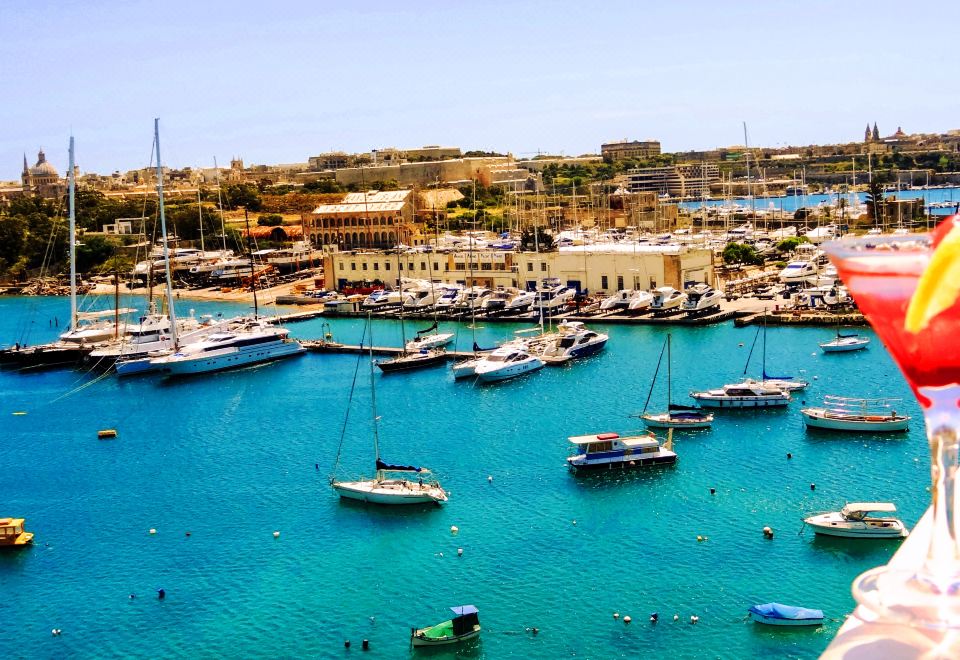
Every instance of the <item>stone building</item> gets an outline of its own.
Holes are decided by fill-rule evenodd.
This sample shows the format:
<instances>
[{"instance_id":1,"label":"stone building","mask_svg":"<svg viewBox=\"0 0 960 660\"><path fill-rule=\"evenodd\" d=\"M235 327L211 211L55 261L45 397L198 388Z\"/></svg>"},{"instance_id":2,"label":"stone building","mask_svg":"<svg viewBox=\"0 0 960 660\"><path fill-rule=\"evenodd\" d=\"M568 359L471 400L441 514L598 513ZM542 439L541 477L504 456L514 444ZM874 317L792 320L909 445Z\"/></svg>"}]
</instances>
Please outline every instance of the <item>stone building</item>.
<instances>
[{"instance_id":1,"label":"stone building","mask_svg":"<svg viewBox=\"0 0 960 660\"><path fill-rule=\"evenodd\" d=\"M317 245L334 246L341 250L361 248L391 248L398 244L415 245L422 243L423 230L421 225L414 220L414 195L412 190L372 191L364 193L348 193L340 203L319 205L306 221L306 230L312 242Z\"/></svg>"},{"instance_id":2,"label":"stone building","mask_svg":"<svg viewBox=\"0 0 960 660\"><path fill-rule=\"evenodd\" d=\"M601 144L601 155L605 161L610 162L621 160L632 159L644 160L661 154L661 146L660 142L655 140L639 141L631 141L623 140L623 141Z\"/></svg>"}]
</instances>

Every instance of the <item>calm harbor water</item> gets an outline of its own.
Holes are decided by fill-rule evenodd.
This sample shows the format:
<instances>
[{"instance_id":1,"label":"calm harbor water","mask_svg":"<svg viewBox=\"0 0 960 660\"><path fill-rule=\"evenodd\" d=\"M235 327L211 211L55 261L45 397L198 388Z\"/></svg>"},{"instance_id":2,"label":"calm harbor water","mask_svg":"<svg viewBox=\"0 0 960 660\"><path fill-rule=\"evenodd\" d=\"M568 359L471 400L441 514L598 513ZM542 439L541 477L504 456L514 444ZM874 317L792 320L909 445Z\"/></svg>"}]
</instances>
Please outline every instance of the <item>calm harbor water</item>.
<instances>
[{"instance_id":1,"label":"calm harbor water","mask_svg":"<svg viewBox=\"0 0 960 660\"><path fill-rule=\"evenodd\" d=\"M825 328L769 328L767 371L806 377L813 384L785 410L718 413L713 430L676 436L677 466L621 475L574 478L565 469L568 435L636 429L666 329L611 325L609 347L599 356L492 387L454 381L445 368L376 377L382 458L430 465L452 496L444 508L397 510L342 503L326 483L337 453L351 382L360 367L340 462L344 477L372 471L368 363L354 356L309 354L286 362L186 380L102 378L76 370L25 374L0 372L1 515L25 516L37 546L0 556L0 614L12 657L278 657L343 657L360 654L361 639L370 639L370 657L677 657L814 657L825 648L853 606L848 585L859 572L889 560L898 543L824 540L801 530L801 516L856 500L892 500L912 526L928 504L928 459L918 407L877 339L860 353L822 355L816 345L832 334ZM690 389L720 385L740 377L756 329L723 326L673 329L675 399L683 400ZM903 397L902 410L916 415L909 434L886 437L805 432L798 409L826 394ZM0 298L0 343L14 343L29 326L32 344L52 337L67 314L67 299ZM446 651L414 652L408 648L409 628L445 620L448 605L477 604L484 630L478 643ZM829 622L820 630L769 629L744 620L749 605L770 600L824 609ZM487 346L523 326L478 323L476 341ZM358 341L364 322L332 319L328 327L339 341ZM401 327L395 321L375 321L375 343L398 345ZM321 319L290 325L298 338L319 338L327 328ZM243 307L181 301L182 310L241 312ZM470 346L474 331L459 325L459 348ZM97 441L97 429L117 428L117 440ZM613 612L634 617L630 626L612 618ZM766 524L777 532L770 542L760 532ZM650 612L660 612L660 624L647 623ZM751 373L760 373L758 346ZM666 404L660 384L653 401Z\"/></svg>"}]
</instances>

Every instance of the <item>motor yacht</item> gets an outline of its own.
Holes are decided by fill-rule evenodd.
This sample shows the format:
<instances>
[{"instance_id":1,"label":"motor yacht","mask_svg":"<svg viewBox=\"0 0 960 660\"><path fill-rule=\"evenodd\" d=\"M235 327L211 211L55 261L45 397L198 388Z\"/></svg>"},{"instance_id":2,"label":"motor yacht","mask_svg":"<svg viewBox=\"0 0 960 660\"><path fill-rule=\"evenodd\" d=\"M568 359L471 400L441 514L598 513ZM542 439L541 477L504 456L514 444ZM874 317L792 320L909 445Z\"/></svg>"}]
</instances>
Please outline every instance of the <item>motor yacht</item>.
<instances>
[{"instance_id":1,"label":"motor yacht","mask_svg":"<svg viewBox=\"0 0 960 660\"><path fill-rule=\"evenodd\" d=\"M880 502L855 502L846 504L839 512L832 512L810 516L804 519L804 523L812 527L816 534L848 538L905 538L909 533L903 522L895 517L882 515L876 516L871 514L888 514L896 512L895 504Z\"/></svg>"},{"instance_id":2,"label":"motor yacht","mask_svg":"<svg viewBox=\"0 0 960 660\"><path fill-rule=\"evenodd\" d=\"M462 290L455 306L456 310L462 312L478 311L482 310L486 299L493 294L492 290L486 287L475 285Z\"/></svg>"},{"instance_id":3,"label":"motor yacht","mask_svg":"<svg viewBox=\"0 0 960 660\"><path fill-rule=\"evenodd\" d=\"M653 300L650 307L655 312L663 312L676 310L680 309L686 299L686 294L668 286L656 288L652 292L653 296Z\"/></svg>"},{"instance_id":4,"label":"motor yacht","mask_svg":"<svg viewBox=\"0 0 960 660\"><path fill-rule=\"evenodd\" d=\"M372 292L361 302L361 309L372 311L397 307L401 305L403 301L403 297L400 291L380 289Z\"/></svg>"},{"instance_id":5,"label":"motor yacht","mask_svg":"<svg viewBox=\"0 0 960 660\"><path fill-rule=\"evenodd\" d=\"M529 310L536 302L536 293L529 291L519 291L511 297L504 307L504 312L511 313L517 313Z\"/></svg>"},{"instance_id":6,"label":"motor yacht","mask_svg":"<svg viewBox=\"0 0 960 660\"><path fill-rule=\"evenodd\" d=\"M603 299L600 304L600 311L609 311L619 309L626 309L628 306L632 297L635 292L633 289L622 289Z\"/></svg>"},{"instance_id":7,"label":"motor yacht","mask_svg":"<svg viewBox=\"0 0 960 660\"><path fill-rule=\"evenodd\" d=\"M802 260L804 261L791 261L783 268L779 274L779 279L782 283L791 284L800 284L805 283L809 279L817 276L819 269L817 265L814 261Z\"/></svg>"},{"instance_id":8,"label":"motor yacht","mask_svg":"<svg viewBox=\"0 0 960 660\"><path fill-rule=\"evenodd\" d=\"M278 249L267 255L266 262L275 267L281 272L285 273L297 271L306 268L311 268L323 262L323 252L315 247L308 241L295 241L291 247Z\"/></svg>"},{"instance_id":9,"label":"motor yacht","mask_svg":"<svg viewBox=\"0 0 960 660\"><path fill-rule=\"evenodd\" d=\"M125 335L132 329L130 324L118 319L137 310L130 308L122 308L95 311L77 312L77 325L59 336L58 344L73 345L88 345L117 339Z\"/></svg>"},{"instance_id":10,"label":"motor yacht","mask_svg":"<svg viewBox=\"0 0 960 660\"><path fill-rule=\"evenodd\" d=\"M403 306L405 310L415 312L427 311L436 306L440 291L436 286L427 285L427 286L412 288L405 291L404 294Z\"/></svg>"},{"instance_id":11,"label":"motor yacht","mask_svg":"<svg viewBox=\"0 0 960 660\"><path fill-rule=\"evenodd\" d=\"M681 309L689 314L694 315L703 313L713 309L718 309L723 295L705 283L699 283L687 288L685 292L687 297L681 306Z\"/></svg>"},{"instance_id":12,"label":"motor yacht","mask_svg":"<svg viewBox=\"0 0 960 660\"><path fill-rule=\"evenodd\" d=\"M690 396L696 400L704 407L729 408L743 408L785 406L790 402L791 398L790 394L778 388L759 382L744 382L725 385L721 388L697 392L691 392Z\"/></svg>"},{"instance_id":13,"label":"motor yacht","mask_svg":"<svg viewBox=\"0 0 960 660\"><path fill-rule=\"evenodd\" d=\"M461 286L445 285L439 285L440 292L437 298L435 306L438 312L449 312L454 308L461 291Z\"/></svg>"},{"instance_id":14,"label":"motor yacht","mask_svg":"<svg viewBox=\"0 0 960 660\"><path fill-rule=\"evenodd\" d=\"M658 438L651 432L646 435L623 437L616 433L603 433L569 437L569 441L574 448L575 453L567 458L567 465L573 472L620 469L621 470L665 464L674 464L677 459L677 454L661 444Z\"/></svg>"},{"instance_id":15,"label":"motor yacht","mask_svg":"<svg viewBox=\"0 0 960 660\"><path fill-rule=\"evenodd\" d=\"M515 345L505 345L484 356L480 362L474 367L474 375L482 382L493 382L511 379L541 368L545 365L545 361Z\"/></svg>"},{"instance_id":16,"label":"motor yacht","mask_svg":"<svg viewBox=\"0 0 960 660\"><path fill-rule=\"evenodd\" d=\"M152 364L158 367L161 372L169 376L178 376L220 371L300 355L305 350L300 343L288 337L290 330L270 324L266 319L248 320L235 328L213 333L201 340L182 347L178 352L151 360Z\"/></svg>"},{"instance_id":17,"label":"motor yacht","mask_svg":"<svg viewBox=\"0 0 960 660\"><path fill-rule=\"evenodd\" d=\"M554 316L564 312L569 303L573 301L576 294L576 289L563 285L559 278L552 277L543 279L536 292L536 298L534 305L538 312L542 310L543 315Z\"/></svg>"},{"instance_id":18,"label":"motor yacht","mask_svg":"<svg viewBox=\"0 0 960 660\"><path fill-rule=\"evenodd\" d=\"M654 294L644 290L636 290L630 298L628 302L626 311L631 314L635 314L647 311L651 308L654 300Z\"/></svg>"},{"instance_id":19,"label":"motor yacht","mask_svg":"<svg viewBox=\"0 0 960 660\"><path fill-rule=\"evenodd\" d=\"M599 333L589 329L580 321L564 321L558 325L558 332L554 337L540 348L536 350L536 354L547 363L553 364L562 363L574 358L584 357L602 351L610 337L606 334Z\"/></svg>"}]
</instances>

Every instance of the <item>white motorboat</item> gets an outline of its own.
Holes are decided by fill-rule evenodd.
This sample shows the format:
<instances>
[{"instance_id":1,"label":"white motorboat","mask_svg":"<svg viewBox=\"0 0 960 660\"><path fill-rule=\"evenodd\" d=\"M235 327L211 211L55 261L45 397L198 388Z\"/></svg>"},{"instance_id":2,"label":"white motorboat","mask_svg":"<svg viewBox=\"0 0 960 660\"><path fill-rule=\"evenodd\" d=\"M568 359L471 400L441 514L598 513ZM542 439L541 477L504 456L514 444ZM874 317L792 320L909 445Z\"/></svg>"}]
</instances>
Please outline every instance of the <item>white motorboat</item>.
<instances>
[{"instance_id":1,"label":"white motorboat","mask_svg":"<svg viewBox=\"0 0 960 660\"><path fill-rule=\"evenodd\" d=\"M800 284L805 283L809 279L817 276L819 269L816 263L813 261L802 260L789 262L785 268L781 270L779 277L780 281L787 284Z\"/></svg>"},{"instance_id":2,"label":"white motorboat","mask_svg":"<svg viewBox=\"0 0 960 660\"><path fill-rule=\"evenodd\" d=\"M518 291L504 306L504 312L521 312L529 310L536 302L536 293L531 291Z\"/></svg>"},{"instance_id":3,"label":"white motorboat","mask_svg":"<svg viewBox=\"0 0 960 660\"><path fill-rule=\"evenodd\" d=\"M546 365L543 360L514 345L505 345L484 356L474 368L474 375L482 382L495 382L514 378L539 369Z\"/></svg>"},{"instance_id":4,"label":"white motorboat","mask_svg":"<svg viewBox=\"0 0 960 660\"><path fill-rule=\"evenodd\" d=\"M119 359L144 356L153 351L164 350L172 347L171 324L169 315L157 313L155 306L149 314L141 316L137 324L128 324L126 335L113 342L91 352L90 357L95 360L106 359L112 361ZM200 324L195 318L190 318L179 320L178 335L188 333L199 328Z\"/></svg>"},{"instance_id":5,"label":"white motorboat","mask_svg":"<svg viewBox=\"0 0 960 660\"><path fill-rule=\"evenodd\" d=\"M440 285L440 291L435 306L438 312L448 312L454 308L462 290L460 286L446 285Z\"/></svg>"},{"instance_id":6,"label":"white motorboat","mask_svg":"<svg viewBox=\"0 0 960 660\"><path fill-rule=\"evenodd\" d=\"M218 251L209 251L203 252L198 262L190 267L189 272L191 276L211 276L214 271L220 270L230 261L234 260L234 254L232 250L222 250ZM245 261L241 263L248 264Z\"/></svg>"},{"instance_id":7,"label":"white motorboat","mask_svg":"<svg viewBox=\"0 0 960 660\"><path fill-rule=\"evenodd\" d=\"M743 382L734 384L727 384L721 388L689 393L691 397L698 401L701 406L723 408L745 408L786 406L791 400L790 394L778 388L758 382Z\"/></svg>"},{"instance_id":8,"label":"white motorboat","mask_svg":"<svg viewBox=\"0 0 960 660\"><path fill-rule=\"evenodd\" d=\"M87 345L117 339L125 335L131 329L130 324L118 319L136 311L131 308L121 308L95 311L76 312L76 322L72 328L59 336L59 343L70 345Z\"/></svg>"},{"instance_id":9,"label":"white motorboat","mask_svg":"<svg viewBox=\"0 0 960 660\"><path fill-rule=\"evenodd\" d=\"M462 290L456 304L455 309L462 312L469 311L477 311L482 310L485 302L493 293L491 289L481 286L472 286Z\"/></svg>"},{"instance_id":10,"label":"white motorboat","mask_svg":"<svg viewBox=\"0 0 960 660\"><path fill-rule=\"evenodd\" d=\"M651 432L645 435L621 437L616 433L603 433L569 437L569 441L574 447L575 453L567 458L567 466L575 472L598 470L629 469L654 465L673 464L677 459L677 454L669 447L661 444L658 438Z\"/></svg>"},{"instance_id":11,"label":"white motorboat","mask_svg":"<svg viewBox=\"0 0 960 660\"><path fill-rule=\"evenodd\" d=\"M483 356L479 356L457 361L452 367L455 380L459 380L476 376L476 368L483 360Z\"/></svg>"},{"instance_id":12,"label":"white motorboat","mask_svg":"<svg viewBox=\"0 0 960 660\"><path fill-rule=\"evenodd\" d=\"M558 333L550 340L536 349L530 349L546 363L557 364L565 362L571 359L592 355L602 350L610 337L606 334L596 332L587 328L581 321L564 321L557 325Z\"/></svg>"},{"instance_id":13,"label":"white motorboat","mask_svg":"<svg viewBox=\"0 0 960 660\"><path fill-rule=\"evenodd\" d=\"M637 313L650 309L654 300L654 294L644 290L636 290L630 298L626 308L628 313Z\"/></svg>"},{"instance_id":14,"label":"white motorboat","mask_svg":"<svg viewBox=\"0 0 960 660\"><path fill-rule=\"evenodd\" d=\"M880 502L855 502L846 504L839 512L832 512L810 516L804 519L805 523L813 528L816 534L848 538L905 538L909 533L903 522L897 518L883 515L875 516L870 514L887 514L896 512L895 504Z\"/></svg>"},{"instance_id":15,"label":"white motorboat","mask_svg":"<svg viewBox=\"0 0 960 660\"><path fill-rule=\"evenodd\" d=\"M631 299L634 293L634 289L622 289L603 299L600 304L600 311L608 311L618 309L626 309L629 305Z\"/></svg>"},{"instance_id":16,"label":"white motorboat","mask_svg":"<svg viewBox=\"0 0 960 660\"><path fill-rule=\"evenodd\" d=\"M911 417L896 412L892 406L901 400L888 398L871 399L842 397L826 395L822 407L810 407L801 409L806 425L813 428L843 431L866 432L895 432L907 430Z\"/></svg>"},{"instance_id":17,"label":"white motorboat","mask_svg":"<svg viewBox=\"0 0 960 660\"><path fill-rule=\"evenodd\" d=\"M534 305L538 312L548 316L558 315L565 311L569 303L573 301L576 295L576 289L562 284L560 279L555 277L543 278L536 292L536 298Z\"/></svg>"},{"instance_id":18,"label":"white motorboat","mask_svg":"<svg viewBox=\"0 0 960 660\"><path fill-rule=\"evenodd\" d=\"M515 296L517 290L512 290L502 287L498 287L482 303L482 310L486 313L503 311L506 307L507 303Z\"/></svg>"},{"instance_id":19,"label":"white motorboat","mask_svg":"<svg viewBox=\"0 0 960 660\"><path fill-rule=\"evenodd\" d=\"M369 294L361 303L361 309L370 311L374 311L402 306L403 300L402 292L393 290L378 289Z\"/></svg>"},{"instance_id":20,"label":"white motorboat","mask_svg":"<svg viewBox=\"0 0 960 660\"><path fill-rule=\"evenodd\" d=\"M210 274L210 279L216 282L233 282L245 277L249 277L251 273L251 266L249 260L237 257L239 258L226 258L218 261L217 266Z\"/></svg>"},{"instance_id":21,"label":"white motorboat","mask_svg":"<svg viewBox=\"0 0 960 660\"><path fill-rule=\"evenodd\" d=\"M681 306L681 309L691 315L701 314L710 310L719 308L720 302L723 297L723 294L704 283L699 283L685 289L686 299Z\"/></svg>"},{"instance_id":22,"label":"white motorboat","mask_svg":"<svg viewBox=\"0 0 960 660\"><path fill-rule=\"evenodd\" d=\"M150 363L167 376L177 376L220 371L271 361L302 354L305 350L300 343L289 338L289 330L271 324L264 319L248 321L239 327L213 333L202 340L182 347L177 353L152 359Z\"/></svg>"},{"instance_id":23,"label":"white motorboat","mask_svg":"<svg viewBox=\"0 0 960 660\"><path fill-rule=\"evenodd\" d=\"M862 337L857 334L841 334L838 329L836 338L830 341L819 343L819 347L826 353L839 352L846 352L860 350L866 348L870 341L868 337Z\"/></svg>"},{"instance_id":24,"label":"white motorboat","mask_svg":"<svg viewBox=\"0 0 960 660\"><path fill-rule=\"evenodd\" d=\"M653 289L653 300L650 307L655 312L663 312L680 309L686 299L686 294L668 286Z\"/></svg>"}]
</instances>

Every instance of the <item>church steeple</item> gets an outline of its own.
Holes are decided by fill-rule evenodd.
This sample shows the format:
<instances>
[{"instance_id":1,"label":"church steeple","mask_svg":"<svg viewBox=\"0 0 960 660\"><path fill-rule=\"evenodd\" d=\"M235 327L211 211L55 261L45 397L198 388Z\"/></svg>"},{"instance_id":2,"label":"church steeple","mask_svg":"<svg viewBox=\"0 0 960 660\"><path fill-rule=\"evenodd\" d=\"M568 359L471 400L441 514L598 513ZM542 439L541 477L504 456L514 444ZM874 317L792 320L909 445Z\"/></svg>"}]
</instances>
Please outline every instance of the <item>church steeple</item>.
<instances>
[{"instance_id":1,"label":"church steeple","mask_svg":"<svg viewBox=\"0 0 960 660\"><path fill-rule=\"evenodd\" d=\"M878 128L876 122L874 122L872 133L872 139L875 141L879 141L880 139Z\"/></svg>"},{"instance_id":2,"label":"church steeple","mask_svg":"<svg viewBox=\"0 0 960 660\"><path fill-rule=\"evenodd\" d=\"M866 126L864 137L864 142L869 142L871 139L871 129L869 121Z\"/></svg>"}]
</instances>

